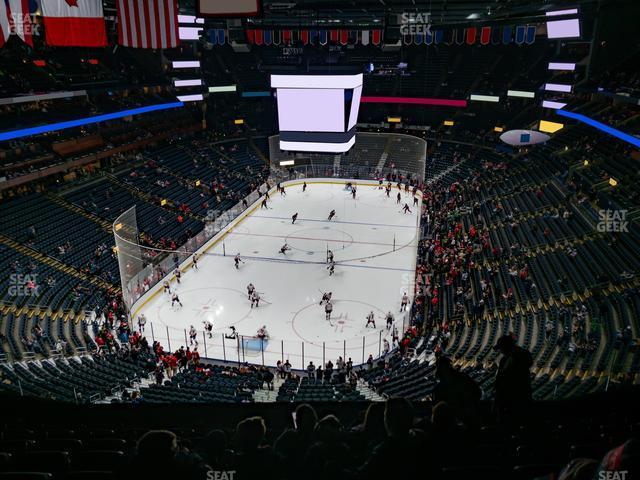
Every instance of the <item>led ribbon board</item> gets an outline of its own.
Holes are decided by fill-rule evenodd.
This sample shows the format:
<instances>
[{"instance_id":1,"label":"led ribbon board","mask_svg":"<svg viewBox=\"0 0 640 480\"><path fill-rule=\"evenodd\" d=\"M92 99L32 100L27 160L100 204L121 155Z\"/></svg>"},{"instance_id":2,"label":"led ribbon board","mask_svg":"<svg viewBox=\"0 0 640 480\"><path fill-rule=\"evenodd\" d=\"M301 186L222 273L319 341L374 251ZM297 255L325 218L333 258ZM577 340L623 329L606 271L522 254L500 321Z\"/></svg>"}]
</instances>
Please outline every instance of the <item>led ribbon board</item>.
<instances>
[{"instance_id":1,"label":"led ribbon board","mask_svg":"<svg viewBox=\"0 0 640 480\"><path fill-rule=\"evenodd\" d=\"M105 114L74 120L10 131L0 133L0 141L4 141L51 132L102 122L115 119L157 111L183 107L184 105L181 101L142 107Z\"/></svg>"},{"instance_id":2,"label":"led ribbon board","mask_svg":"<svg viewBox=\"0 0 640 480\"><path fill-rule=\"evenodd\" d=\"M355 130L362 90L363 74L355 75L271 75L271 87L276 89L279 129L280 150L316 152L341 153L348 151L355 144Z\"/></svg>"},{"instance_id":3,"label":"led ribbon board","mask_svg":"<svg viewBox=\"0 0 640 480\"><path fill-rule=\"evenodd\" d=\"M579 121L622 140L635 146L636 147L640 147L640 139L629 134L623 132L607 125L592 119L584 115L564 110L556 110L556 114Z\"/></svg>"},{"instance_id":4,"label":"led ribbon board","mask_svg":"<svg viewBox=\"0 0 640 480\"><path fill-rule=\"evenodd\" d=\"M361 99L361 103L377 103L400 104L423 105L458 107L467 107L467 100L436 98L408 97L371 96L363 96Z\"/></svg>"}]
</instances>

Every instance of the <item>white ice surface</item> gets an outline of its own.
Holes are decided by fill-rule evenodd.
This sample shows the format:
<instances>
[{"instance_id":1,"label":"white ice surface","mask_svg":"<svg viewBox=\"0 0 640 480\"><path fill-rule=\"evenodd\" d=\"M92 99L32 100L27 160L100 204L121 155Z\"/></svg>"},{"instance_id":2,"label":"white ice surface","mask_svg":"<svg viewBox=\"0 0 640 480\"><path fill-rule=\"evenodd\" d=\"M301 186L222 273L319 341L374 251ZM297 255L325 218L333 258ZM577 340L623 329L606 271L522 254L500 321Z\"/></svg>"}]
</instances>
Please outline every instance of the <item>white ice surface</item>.
<instances>
[{"instance_id":1,"label":"white ice surface","mask_svg":"<svg viewBox=\"0 0 640 480\"><path fill-rule=\"evenodd\" d=\"M198 331L198 350L203 357L263 363L273 365L280 359L289 359L294 368L304 368L311 359L316 365L324 359L335 361L339 355L349 357L359 365L369 354L378 357L383 338L391 339L383 324L386 312L393 311L399 331L409 322L405 313L399 313L402 293L413 295L417 241L417 212L410 194L402 193L402 204L396 203L397 187L388 199L383 191L371 186L359 186L356 200L338 184L309 184L306 193L297 185L286 188L286 196L272 194L268 210L257 209L239 224L221 241L200 257L197 270L189 269L182 275L181 284L172 281L171 289L178 292L183 307L171 307L170 294L159 293L141 308L148 320L145 333L173 350L187 344L186 335L192 324ZM242 343L221 339L232 324L240 335L254 337L259 326L266 325L270 338L261 350L258 342L251 340ZM324 308L318 305L322 292L332 291L334 307L331 322L326 321ZM245 288L251 281L263 297L259 307L252 309ZM327 247L334 252L337 263L334 276L330 276L326 266ZM214 324L213 339L204 338L203 323L206 319ZM365 317L372 309L376 315L376 329L365 327ZM239 252L244 262L236 271L233 258ZM278 252L286 241L292 247L285 255ZM406 201L413 213L402 214L401 209ZM336 209L336 216L330 223L327 219L330 209ZM297 211L299 219L292 225L291 216Z\"/></svg>"}]
</instances>

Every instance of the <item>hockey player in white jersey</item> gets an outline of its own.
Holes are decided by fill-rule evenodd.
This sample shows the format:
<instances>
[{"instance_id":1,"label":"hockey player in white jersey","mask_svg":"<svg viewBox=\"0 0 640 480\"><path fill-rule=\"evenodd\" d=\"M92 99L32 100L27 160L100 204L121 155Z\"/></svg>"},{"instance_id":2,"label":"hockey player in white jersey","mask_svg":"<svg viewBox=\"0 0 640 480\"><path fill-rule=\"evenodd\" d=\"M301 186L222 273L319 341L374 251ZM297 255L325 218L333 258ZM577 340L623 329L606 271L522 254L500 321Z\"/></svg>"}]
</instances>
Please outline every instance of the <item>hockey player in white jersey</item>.
<instances>
[{"instance_id":1,"label":"hockey player in white jersey","mask_svg":"<svg viewBox=\"0 0 640 480\"><path fill-rule=\"evenodd\" d=\"M400 312L406 311L408 307L409 298L406 292L402 295Z\"/></svg>"}]
</instances>

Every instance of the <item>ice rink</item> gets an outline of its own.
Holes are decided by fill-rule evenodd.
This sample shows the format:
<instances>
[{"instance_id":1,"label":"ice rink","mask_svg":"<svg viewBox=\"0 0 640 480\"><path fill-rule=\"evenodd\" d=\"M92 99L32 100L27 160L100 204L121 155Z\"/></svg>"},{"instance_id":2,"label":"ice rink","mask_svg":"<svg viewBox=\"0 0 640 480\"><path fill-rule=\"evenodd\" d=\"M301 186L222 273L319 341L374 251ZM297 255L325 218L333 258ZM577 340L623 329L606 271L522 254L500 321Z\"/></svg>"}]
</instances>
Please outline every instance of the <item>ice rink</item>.
<instances>
[{"instance_id":1,"label":"ice rink","mask_svg":"<svg viewBox=\"0 0 640 480\"><path fill-rule=\"evenodd\" d=\"M183 306L171 305L171 295L162 292L150 297L136 314L144 312L148 320L145 334L173 350L189 344L187 334L192 324L198 331L198 350L203 357L275 365L276 361L289 359L294 369L304 368L311 359L317 365L325 359L335 361L340 354L359 364L371 354L377 358L382 347L382 338L392 338L385 328L384 317L389 310L393 313L400 333L407 320L400 310L401 295L405 292L412 297L414 289L419 207L413 207L413 196L403 191L401 204L397 203L398 188L393 189L389 198L378 187L358 185L356 199L339 183L310 183L303 194L301 183L287 187L285 197L272 190L268 210L258 205L239 223L227 232L212 240L198 262L198 270L186 266L180 285L174 279L170 287L178 293ZM241 342L223 338L234 325L239 335L253 337L264 324L270 337L261 346L259 340L248 338ZM332 292L334 308L330 322L326 320L324 309L320 304L321 292ZM262 296L259 307L252 308L245 289L251 281ZM327 249L332 249L337 263L334 275L330 276L326 266ZM376 314L376 328L365 328L365 318L371 310ZM207 319L215 325L211 339L204 332L204 323ZM239 252L243 261L237 270L234 265L234 257ZM285 242L292 248L284 254L278 252ZM401 213L405 202L411 207L412 213ZM333 208L337 213L330 222L328 215ZM292 225L291 216L297 212L299 219Z\"/></svg>"}]
</instances>

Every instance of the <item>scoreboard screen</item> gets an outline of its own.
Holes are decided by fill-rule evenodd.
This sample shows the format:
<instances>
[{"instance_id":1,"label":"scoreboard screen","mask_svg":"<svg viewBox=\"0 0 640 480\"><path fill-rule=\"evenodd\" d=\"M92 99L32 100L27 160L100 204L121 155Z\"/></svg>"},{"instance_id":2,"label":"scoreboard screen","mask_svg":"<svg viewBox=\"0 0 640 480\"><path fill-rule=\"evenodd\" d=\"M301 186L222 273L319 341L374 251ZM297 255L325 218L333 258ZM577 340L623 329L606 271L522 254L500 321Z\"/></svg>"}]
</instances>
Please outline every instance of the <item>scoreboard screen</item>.
<instances>
[{"instance_id":1,"label":"scoreboard screen","mask_svg":"<svg viewBox=\"0 0 640 480\"><path fill-rule=\"evenodd\" d=\"M362 91L362 74L355 75L271 75L271 87L276 89L280 142L280 150L315 152L340 153L348 151L355 144L355 130Z\"/></svg>"}]
</instances>

